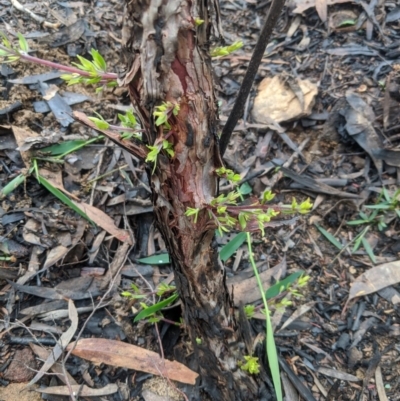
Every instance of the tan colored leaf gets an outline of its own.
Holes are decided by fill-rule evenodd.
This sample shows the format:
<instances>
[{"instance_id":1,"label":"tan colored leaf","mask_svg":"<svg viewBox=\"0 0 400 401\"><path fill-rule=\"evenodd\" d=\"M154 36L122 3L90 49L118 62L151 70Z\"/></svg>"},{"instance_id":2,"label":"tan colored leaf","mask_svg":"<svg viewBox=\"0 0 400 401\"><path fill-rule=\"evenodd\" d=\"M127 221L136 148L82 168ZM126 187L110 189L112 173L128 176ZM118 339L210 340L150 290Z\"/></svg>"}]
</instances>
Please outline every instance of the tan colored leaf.
<instances>
[{"instance_id":1,"label":"tan colored leaf","mask_svg":"<svg viewBox=\"0 0 400 401\"><path fill-rule=\"evenodd\" d=\"M58 261L61 259L68 253L69 249L61 245L59 245L52 249L48 254L43 268L46 269L52 266Z\"/></svg>"},{"instance_id":2,"label":"tan colored leaf","mask_svg":"<svg viewBox=\"0 0 400 401\"><path fill-rule=\"evenodd\" d=\"M371 268L360 276L352 283L349 295L349 300L358 297L370 294L392 285L396 284L400 282L400 261L396 261L382 264Z\"/></svg>"},{"instance_id":3,"label":"tan colored leaf","mask_svg":"<svg viewBox=\"0 0 400 401\"><path fill-rule=\"evenodd\" d=\"M85 385L82 386L78 384L79 385L71 385L71 390L77 395L81 397L98 397L113 394L118 391L118 384L109 384L102 388L91 388ZM46 394L69 396L70 392L68 386L52 386L50 387L37 389L36 391Z\"/></svg>"},{"instance_id":4,"label":"tan colored leaf","mask_svg":"<svg viewBox=\"0 0 400 401\"><path fill-rule=\"evenodd\" d=\"M110 234L122 242L126 242L131 245L134 245L128 231L123 229L119 229L115 224L112 218L105 213L99 209L83 202L72 201L75 205L81 209L91 220Z\"/></svg>"},{"instance_id":5,"label":"tan colored leaf","mask_svg":"<svg viewBox=\"0 0 400 401\"><path fill-rule=\"evenodd\" d=\"M52 364L54 365L50 368L52 372L57 374L58 378L65 383L67 383L67 380L70 385L78 385L78 384L75 380L68 372L69 371L64 371L61 365L62 364ZM40 359L45 360L49 358L51 354L51 351L49 351L42 347L33 343L29 343L29 345L34 353L40 358Z\"/></svg>"},{"instance_id":6,"label":"tan colored leaf","mask_svg":"<svg viewBox=\"0 0 400 401\"><path fill-rule=\"evenodd\" d=\"M194 385L198 374L179 362L162 359L157 353L137 346L119 341L96 338L80 339L74 349L74 343L69 345L66 349L71 350L74 355L98 364L103 363L114 366L123 367L166 377L172 380Z\"/></svg>"},{"instance_id":7,"label":"tan colored leaf","mask_svg":"<svg viewBox=\"0 0 400 401\"><path fill-rule=\"evenodd\" d=\"M315 303L316 302L311 301L311 302L305 304L301 306L287 319L279 330L279 331L284 329L292 323L297 319L307 312L312 309Z\"/></svg>"},{"instance_id":8,"label":"tan colored leaf","mask_svg":"<svg viewBox=\"0 0 400 401\"><path fill-rule=\"evenodd\" d=\"M384 382L382 376L381 368L379 365L376 369L375 374L375 381L379 398L379 401L388 401L388 396L387 398Z\"/></svg>"},{"instance_id":9,"label":"tan colored leaf","mask_svg":"<svg viewBox=\"0 0 400 401\"><path fill-rule=\"evenodd\" d=\"M261 294L258 288L256 277L251 277L246 279L239 276L235 276L227 279L227 284L229 289L233 287L234 301L235 305L238 307L241 301L244 304L249 304L261 299ZM286 274L286 260L284 260L275 266L271 269L265 271L259 274L261 280L263 284L263 288L268 288L271 284L271 278L273 278L277 281Z\"/></svg>"},{"instance_id":10,"label":"tan colored leaf","mask_svg":"<svg viewBox=\"0 0 400 401\"><path fill-rule=\"evenodd\" d=\"M316 7L316 0L293 0L295 7L292 13L301 14L308 9L314 7ZM354 0L326 0L327 5L331 5L349 2L351 2Z\"/></svg>"},{"instance_id":11,"label":"tan colored leaf","mask_svg":"<svg viewBox=\"0 0 400 401\"><path fill-rule=\"evenodd\" d=\"M62 354L65 348L74 336L76 331L78 327L78 314L73 301L69 300L68 304L69 312L69 317L71 321L71 324L67 331L64 332L50 354L43 365L40 370L35 376L28 384L30 386L40 380L43 376L54 364Z\"/></svg>"},{"instance_id":12,"label":"tan colored leaf","mask_svg":"<svg viewBox=\"0 0 400 401\"><path fill-rule=\"evenodd\" d=\"M321 20L321 21L325 23L327 19L327 15L328 9L327 0L316 0L315 6L316 4L316 10Z\"/></svg>"},{"instance_id":13,"label":"tan colored leaf","mask_svg":"<svg viewBox=\"0 0 400 401\"><path fill-rule=\"evenodd\" d=\"M132 246L132 240L127 230L120 229L115 225L113 219L99 209L83 202L79 202L77 198L66 190L63 185L62 178L62 172L54 172L44 169L40 169L40 175L47 179L53 186L61 191L66 194L75 205L77 207L81 210L95 223L99 226L122 242L126 242Z\"/></svg>"},{"instance_id":14,"label":"tan colored leaf","mask_svg":"<svg viewBox=\"0 0 400 401\"><path fill-rule=\"evenodd\" d=\"M326 376L333 377L341 380L353 382L361 381L362 379L358 378L358 377L351 374L334 369L322 367L318 367L318 372Z\"/></svg>"},{"instance_id":15,"label":"tan colored leaf","mask_svg":"<svg viewBox=\"0 0 400 401\"><path fill-rule=\"evenodd\" d=\"M31 159L30 152L21 150L25 144L27 140L32 139L30 138L40 137L37 133L33 131L28 128L24 128L13 126L12 129L19 149L21 154L21 157L24 163L27 168L30 168L31 163Z\"/></svg>"}]
</instances>

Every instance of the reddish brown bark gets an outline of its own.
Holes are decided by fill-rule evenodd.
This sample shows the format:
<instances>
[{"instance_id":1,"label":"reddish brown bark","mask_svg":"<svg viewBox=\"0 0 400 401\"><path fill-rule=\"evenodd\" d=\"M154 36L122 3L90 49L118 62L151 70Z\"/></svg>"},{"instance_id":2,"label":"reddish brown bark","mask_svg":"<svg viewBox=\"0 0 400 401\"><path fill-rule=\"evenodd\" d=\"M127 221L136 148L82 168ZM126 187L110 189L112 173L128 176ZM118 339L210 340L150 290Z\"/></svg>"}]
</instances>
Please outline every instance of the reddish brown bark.
<instances>
[{"instance_id":1,"label":"reddish brown bark","mask_svg":"<svg viewBox=\"0 0 400 401\"><path fill-rule=\"evenodd\" d=\"M218 115L208 45L216 16L217 2L204 0L191 1L175 0L135 0L126 3L123 37L128 68L121 82L128 87L132 102L146 132L146 140L150 145L163 135L162 127L156 127L152 116L155 107L165 101L180 105L180 112L171 121L171 133L169 139L174 145L175 156L171 158L161 152L154 172L150 176L156 220L168 248L175 273L175 281L182 301L184 317L198 361L202 390L211 400L259 400L259 384L238 367L238 362L246 353L241 336L241 329L235 320L232 303L226 286L224 270L218 262L218 254L214 237L215 227L206 210L201 211L196 224L184 214L188 207L201 208L216 196L217 184L215 169L222 165L217 142ZM195 17L205 21L196 28ZM196 339L201 339L201 344L196 344Z\"/></svg>"}]
</instances>

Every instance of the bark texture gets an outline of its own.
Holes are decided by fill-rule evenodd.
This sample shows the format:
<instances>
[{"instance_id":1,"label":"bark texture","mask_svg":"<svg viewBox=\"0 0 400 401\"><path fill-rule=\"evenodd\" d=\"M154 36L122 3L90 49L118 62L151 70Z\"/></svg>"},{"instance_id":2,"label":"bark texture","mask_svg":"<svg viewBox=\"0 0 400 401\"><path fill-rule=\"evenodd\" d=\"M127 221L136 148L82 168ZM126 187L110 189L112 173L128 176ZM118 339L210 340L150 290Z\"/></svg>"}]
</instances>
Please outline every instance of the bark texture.
<instances>
[{"instance_id":1,"label":"bark texture","mask_svg":"<svg viewBox=\"0 0 400 401\"><path fill-rule=\"evenodd\" d=\"M146 142L152 144L164 135L162 127L154 126L153 109L164 101L181 106L178 115L170 119L171 127L168 140L173 143L175 155L172 159L161 151L154 173L150 175L155 213L158 226L168 247L175 273L175 279L183 307L184 318L189 331L197 358L201 380L199 384L204 395L201 399L224 400L252 400L267 399L259 396L260 384L238 367L238 361L246 353L241 336L241 329L234 318L233 307L225 281L224 270L218 262L217 248L214 237L215 225L205 210L201 211L195 225L192 218L184 215L187 207L201 208L215 197L217 190L217 179L214 170L222 165L217 142L218 114L209 53L209 43L211 32L219 32L213 25L218 25L218 5L216 1L198 0L127 0L123 33L124 53L127 69L120 79L121 83L129 88L130 97L143 126L146 130ZM203 20L202 24L196 27L195 18ZM201 338L201 345L196 344L196 338Z\"/></svg>"}]
</instances>

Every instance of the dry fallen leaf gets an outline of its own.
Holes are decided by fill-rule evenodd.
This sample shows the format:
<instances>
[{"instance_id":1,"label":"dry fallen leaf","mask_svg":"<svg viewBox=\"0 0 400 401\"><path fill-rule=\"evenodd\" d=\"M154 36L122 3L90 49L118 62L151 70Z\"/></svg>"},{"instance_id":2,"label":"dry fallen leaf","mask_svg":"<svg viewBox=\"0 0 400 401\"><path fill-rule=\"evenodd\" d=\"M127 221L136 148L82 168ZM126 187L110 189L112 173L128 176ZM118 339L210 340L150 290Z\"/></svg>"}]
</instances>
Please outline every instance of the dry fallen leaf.
<instances>
[{"instance_id":1,"label":"dry fallen leaf","mask_svg":"<svg viewBox=\"0 0 400 401\"><path fill-rule=\"evenodd\" d=\"M327 0L316 0L315 6L316 4L316 10L322 22L326 22L327 18L328 8Z\"/></svg>"},{"instance_id":2,"label":"dry fallen leaf","mask_svg":"<svg viewBox=\"0 0 400 401\"><path fill-rule=\"evenodd\" d=\"M48 254L43 268L47 269L52 266L61 259L68 253L69 250L70 249L61 245L58 245L49 252Z\"/></svg>"},{"instance_id":3,"label":"dry fallen leaf","mask_svg":"<svg viewBox=\"0 0 400 401\"><path fill-rule=\"evenodd\" d=\"M234 300L235 305L239 307L240 303L247 304L257 301L262 298L260 291L253 289L257 288L257 281L255 276L244 278L240 276L235 276L227 279L228 288L233 288ZM278 264L272 268L263 272L259 274L261 280L264 288L268 288L271 284L271 279L273 278L277 281L285 275L287 266L285 259Z\"/></svg>"},{"instance_id":4,"label":"dry fallen leaf","mask_svg":"<svg viewBox=\"0 0 400 401\"><path fill-rule=\"evenodd\" d=\"M99 209L83 202L72 201L75 205L83 211L91 220L110 234L122 242L126 242L130 245L133 245L132 239L130 236L128 231L123 229L119 229L115 224L112 218L105 213Z\"/></svg>"},{"instance_id":5,"label":"dry fallen leaf","mask_svg":"<svg viewBox=\"0 0 400 401\"><path fill-rule=\"evenodd\" d=\"M179 362L162 359L157 353L137 346L119 341L96 338L88 338L79 340L75 346L74 342L67 347L74 355L98 364L103 363L114 366L123 367L149 373L160 376L164 376L172 380L194 385L198 374Z\"/></svg>"},{"instance_id":6,"label":"dry fallen leaf","mask_svg":"<svg viewBox=\"0 0 400 401\"><path fill-rule=\"evenodd\" d=\"M285 80L285 76L281 75L277 75L273 78L267 77L261 82L258 88L258 92L255 98L253 107L252 114L256 122L268 124L271 119L278 123L294 120L310 114L315 101L315 98L318 92L318 85L308 80L303 80L291 81L291 86L289 80Z\"/></svg>"},{"instance_id":7,"label":"dry fallen leaf","mask_svg":"<svg viewBox=\"0 0 400 401\"><path fill-rule=\"evenodd\" d=\"M66 346L71 340L75 334L78 327L78 313L74 304L72 300L68 301L69 316L71 323L70 327L64 332L41 368L37 373L35 377L29 382L29 386L35 383L43 377L54 364L62 354Z\"/></svg>"},{"instance_id":8,"label":"dry fallen leaf","mask_svg":"<svg viewBox=\"0 0 400 401\"><path fill-rule=\"evenodd\" d=\"M31 164L31 156L29 151L25 151L21 150L26 142L28 140L34 138L40 137L37 133L33 131L26 127L24 128L19 127L15 126L11 126L19 149L21 154L21 157L26 167L26 168L30 168Z\"/></svg>"},{"instance_id":9,"label":"dry fallen leaf","mask_svg":"<svg viewBox=\"0 0 400 401\"><path fill-rule=\"evenodd\" d=\"M293 13L297 14L301 14L308 9L314 7L316 7L316 4L317 0L293 0L292 3L296 7L293 9ZM326 0L326 4L329 5L344 3L354 1L352 0Z\"/></svg>"},{"instance_id":10,"label":"dry fallen leaf","mask_svg":"<svg viewBox=\"0 0 400 401\"><path fill-rule=\"evenodd\" d=\"M127 230L119 229L115 224L112 218L99 209L83 202L79 202L75 196L65 190L62 180L62 174L61 170L58 172L52 172L42 168L40 170L40 174L55 187L67 195L70 199L72 203L86 214L91 220L110 234L122 242L126 242L131 245L133 245L132 240Z\"/></svg>"},{"instance_id":11,"label":"dry fallen leaf","mask_svg":"<svg viewBox=\"0 0 400 401\"><path fill-rule=\"evenodd\" d=\"M395 262L391 262L379 265L372 268L367 271L360 276L352 283L349 295L349 300L361 296L370 294L392 285L396 284L400 282L400 260Z\"/></svg>"},{"instance_id":12,"label":"dry fallen leaf","mask_svg":"<svg viewBox=\"0 0 400 401\"><path fill-rule=\"evenodd\" d=\"M116 393L118 390L118 384L109 384L104 387L100 388L91 388L85 385L81 385L77 384L78 385L62 386L52 386L45 388L40 388L35 391L37 391L44 394L48 394L66 396L70 396L70 390L72 390L75 394L79 394L80 397L99 397Z\"/></svg>"}]
</instances>

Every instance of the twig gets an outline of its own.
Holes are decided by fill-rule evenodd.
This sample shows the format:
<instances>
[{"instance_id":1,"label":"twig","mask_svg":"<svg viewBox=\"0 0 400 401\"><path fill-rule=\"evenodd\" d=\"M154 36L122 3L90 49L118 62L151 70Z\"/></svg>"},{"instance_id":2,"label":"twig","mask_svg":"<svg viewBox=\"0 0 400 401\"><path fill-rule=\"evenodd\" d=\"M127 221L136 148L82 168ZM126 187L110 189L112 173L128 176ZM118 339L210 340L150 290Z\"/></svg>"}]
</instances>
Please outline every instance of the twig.
<instances>
[{"instance_id":1,"label":"twig","mask_svg":"<svg viewBox=\"0 0 400 401\"><path fill-rule=\"evenodd\" d=\"M45 27L51 28L54 29L58 29L60 25L60 23L53 23L47 22L44 18L39 16L23 6L18 0L11 0L11 3L13 7L19 11L23 12L27 14L34 20Z\"/></svg>"},{"instance_id":2,"label":"twig","mask_svg":"<svg viewBox=\"0 0 400 401\"><path fill-rule=\"evenodd\" d=\"M223 129L220 139L220 150L221 156L223 156L229 143L230 138L235 127L239 119L242 117L245 105L260 64L274 27L283 8L285 0L273 0L264 25L262 29L247 70L245 75L233 108Z\"/></svg>"}]
</instances>

